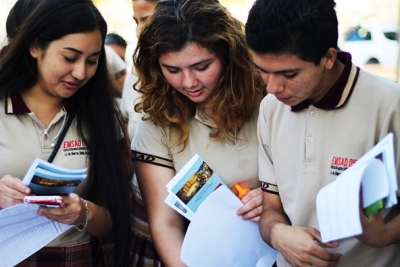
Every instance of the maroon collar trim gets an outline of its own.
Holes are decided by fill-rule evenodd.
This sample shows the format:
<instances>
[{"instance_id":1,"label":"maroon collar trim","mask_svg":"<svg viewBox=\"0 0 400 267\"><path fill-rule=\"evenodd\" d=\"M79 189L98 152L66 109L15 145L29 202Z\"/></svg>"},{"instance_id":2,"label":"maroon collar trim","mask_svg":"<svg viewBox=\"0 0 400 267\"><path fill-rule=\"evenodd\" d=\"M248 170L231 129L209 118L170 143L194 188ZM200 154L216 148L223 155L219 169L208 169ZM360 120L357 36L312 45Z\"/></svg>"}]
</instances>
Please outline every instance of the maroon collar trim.
<instances>
[{"instance_id":1,"label":"maroon collar trim","mask_svg":"<svg viewBox=\"0 0 400 267\"><path fill-rule=\"evenodd\" d=\"M28 107L27 107L20 94L16 94L14 95L6 98L5 109L5 113L8 114L13 114L17 115L22 114L31 113L31 112ZM69 99L65 99L64 103L64 107L69 114L73 109L72 105L72 101Z\"/></svg>"},{"instance_id":2,"label":"maroon collar trim","mask_svg":"<svg viewBox=\"0 0 400 267\"><path fill-rule=\"evenodd\" d=\"M355 75L350 75L352 70L353 65L351 61L351 55L346 52L338 52L337 59L345 65L343 72L335 83L325 96L319 101L312 106L314 106L320 109L331 110L342 107L347 102L351 95L359 75L359 69L357 66ZM294 112L302 110L307 109L310 104L308 99L290 108ZM351 82L351 87L349 91L345 91L346 85ZM340 103L343 96L345 99L343 103Z\"/></svg>"}]
</instances>

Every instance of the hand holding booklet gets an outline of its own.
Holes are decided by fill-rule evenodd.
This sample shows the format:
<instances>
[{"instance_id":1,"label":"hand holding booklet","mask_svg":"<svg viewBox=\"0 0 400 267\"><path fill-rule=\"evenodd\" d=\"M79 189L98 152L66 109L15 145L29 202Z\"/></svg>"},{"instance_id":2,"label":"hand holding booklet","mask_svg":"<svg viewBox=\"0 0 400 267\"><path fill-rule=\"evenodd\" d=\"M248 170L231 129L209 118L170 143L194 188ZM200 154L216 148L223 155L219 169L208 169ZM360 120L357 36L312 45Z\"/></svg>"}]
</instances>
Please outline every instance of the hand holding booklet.
<instances>
[{"instance_id":1,"label":"hand holding booklet","mask_svg":"<svg viewBox=\"0 0 400 267\"><path fill-rule=\"evenodd\" d=\"M86 176L86 169L70 169L64 168L48 162L44 160L37 158L33 162L22 181L23 184L31 188L32 194L39 195L69 195L82 181Z\"/></svg>"},{"instance_id":2,"label":"hand holding booklet","mask_svg":"<svg viewBox=\"0 0 400 267\"><path fill-rule=\"evenodd\" d=\"M385 137L353 165L337 177L336 180L322 188L318 193L316 201L318 219L323 243L344 238L358 235L362 233L362 228L360 218L360 200L362 200L362 206L364 214L368 216L397 204L397 199L396 192L398 188L395 165L393 143L393 135L391 132Z\"/></svg>"},{"instance_id":3,"label":"hand holding booklet","mask_svg":"<svg viewBox=\"0 0 400 267\"><path fill-rule=\"evenodd\" d=\"M178 212L191 221L185 235L180 256L182 261L189 267L218 266L253 266L257 267L272 266L276 259L277 251L268 246L262 239L259 230L259 224L248 220L244 220L235 213L243 204L240 200L197 153L167 185L169 194L165 202Z\"/></svg>"}]
</instances>

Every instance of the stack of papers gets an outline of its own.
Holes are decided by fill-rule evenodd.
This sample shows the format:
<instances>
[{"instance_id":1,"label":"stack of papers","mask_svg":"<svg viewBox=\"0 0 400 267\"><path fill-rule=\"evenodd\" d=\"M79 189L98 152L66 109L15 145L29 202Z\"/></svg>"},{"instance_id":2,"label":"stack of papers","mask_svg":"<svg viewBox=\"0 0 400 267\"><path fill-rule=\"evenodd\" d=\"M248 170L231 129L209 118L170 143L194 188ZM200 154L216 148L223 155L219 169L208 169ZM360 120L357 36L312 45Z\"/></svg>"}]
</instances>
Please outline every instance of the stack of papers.
<instances>
[{"instance_id":1,"label":"stack of papers","mask_svg":"<svg viewBox=\"0 0 400 267\"><path fill-rule=\"evenodd\" d=\"M185 235L180 256L182 261L189 267L208 267L233 266L242 267L246 266L265 267L272 266L276 259L277 251L268 246L262 239L259 230L259 223L243 219L235 213L243 204L240 200L200 156L196 154L176 175L166 186L169 194L165 201L168 205L191 221Z\"/></svg>"},{"instance_id":2,"label":"stack of papers","mask_svg":"<svg viewBox=\"0 0 400 267\"><path fill-rule=\"evenodd\" d=\"M360 189L364 213L370 207L376 206L375 203L383 203L381 208L389 208L398 203L397 202L396 192L398 188L396 174L393 145L393 134L390 133L353 165L337 177L335 181L327 185L320 190L317 196L316 202L318 219L323 243L327 242L358 235L362 233L362 227L360 219Z\"/></svg>"}]
</instances>

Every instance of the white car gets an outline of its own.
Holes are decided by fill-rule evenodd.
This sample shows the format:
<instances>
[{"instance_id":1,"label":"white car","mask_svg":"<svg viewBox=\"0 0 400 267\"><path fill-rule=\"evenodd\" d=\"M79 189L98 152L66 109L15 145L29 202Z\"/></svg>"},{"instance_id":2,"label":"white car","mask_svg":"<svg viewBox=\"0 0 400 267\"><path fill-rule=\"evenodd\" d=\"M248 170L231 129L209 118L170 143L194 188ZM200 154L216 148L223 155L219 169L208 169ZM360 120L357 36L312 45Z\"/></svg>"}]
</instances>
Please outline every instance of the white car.
<instances>
[{"instance_id":1,"label":"white car","mask_svg":"<svg viewBox=\"0 0 400 267\"><path fill-rule=\"evenodd\" d=\"M390 68L397 68L398 64L399 48L398 35L399 29L397 25L388 25L383 25L361 26L352 27L341 36L340 35L338 45L340 50L349 52L352 56L352 60L356 65L361 66L368 64L380 64L381 67Z\"/></svg>"}]
</instances>

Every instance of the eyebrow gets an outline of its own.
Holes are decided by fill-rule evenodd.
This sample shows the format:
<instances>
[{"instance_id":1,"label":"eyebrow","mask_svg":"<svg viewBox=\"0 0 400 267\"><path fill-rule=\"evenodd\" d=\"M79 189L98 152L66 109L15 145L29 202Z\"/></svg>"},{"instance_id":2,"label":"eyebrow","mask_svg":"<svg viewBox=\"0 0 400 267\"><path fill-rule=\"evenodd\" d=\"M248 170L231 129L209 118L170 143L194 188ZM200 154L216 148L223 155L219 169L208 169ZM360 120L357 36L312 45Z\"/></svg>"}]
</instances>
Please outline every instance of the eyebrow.
<instances>
[{"instance_id":1,"label":"eyebrow","mask_svg":"<svg viewBox=\"0 0 400 267\"><path fill-rule=\"evenodd\" d=\"M70 47L64 47L64 49L72 51L81 55L83 54L83 52L74 48ZM96 52L95 51L92 55L92 56L97 55L98 55L102 52L100 51Z\"/></svg>"},{"instance_id":2,"label":"eyebrow","mask_svg":"<svg viewBox=\"0 0 400 267\"><path fill-rule=\"evenodd\" d=\"M300 68L288 69L281 70L273 72L266 71L266 70L260 67L253 62L254 66L258 69L266 73L282 74L286 73L295 72L300 70Z\"/></svg>"},{"instance_id":3,"label":"eyebrow","mask_svg":"<svg viewBox=\"0 0 400 267\"><path fill-rule=\"evenodd\" d=\"M193 67L203 64L212 62L214 60L211 58L203 60L202 60L193 64L192 64L188 67ZM173 68L177 68L179 67L168 65L169 64L160 63L160 65L164 66L162 67Z\"/></svg>"}]
</instances>

